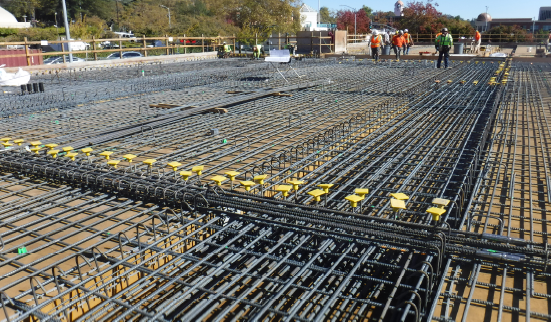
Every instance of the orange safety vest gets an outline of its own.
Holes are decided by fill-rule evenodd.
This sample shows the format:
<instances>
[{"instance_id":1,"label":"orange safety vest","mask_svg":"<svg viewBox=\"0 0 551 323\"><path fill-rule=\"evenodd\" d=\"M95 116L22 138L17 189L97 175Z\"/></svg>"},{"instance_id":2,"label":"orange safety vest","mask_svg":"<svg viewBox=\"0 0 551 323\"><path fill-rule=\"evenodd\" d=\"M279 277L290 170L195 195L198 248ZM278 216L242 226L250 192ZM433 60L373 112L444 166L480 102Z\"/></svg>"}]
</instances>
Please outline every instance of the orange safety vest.
<instances>
[{"instance_id":1,"label":"orange safety vest","mask_svg":"<svg viewBox=\"0 0 551 323\"><path fill-rule=\"evenodd\" d=\"M407 44L411 43L411 41L410 34L408 33L404 33L404 39L405 39Z\"/></svg>"},{"instance_id":2,"label":"orange safety vest","mask_svg":"<svg viewBox=\"0 0 551 323\"><path fill-rule=\"evenodd\" d=\"M476 41L480 40L481 36L479 32L477 31L476 30L475 39Z\"/></svg>"},{"instance_id":3,"label":"orange safety vest","mask_svg":"<svg viewBox=\"0 0 551 323\"><path fill-rule=\"evenodd\" d=\"M377 48L381 46L382 39L381 35L377 35L373 40L373 38L372 36L371 43L371 48Z\"/></svg>"}]
</instances>

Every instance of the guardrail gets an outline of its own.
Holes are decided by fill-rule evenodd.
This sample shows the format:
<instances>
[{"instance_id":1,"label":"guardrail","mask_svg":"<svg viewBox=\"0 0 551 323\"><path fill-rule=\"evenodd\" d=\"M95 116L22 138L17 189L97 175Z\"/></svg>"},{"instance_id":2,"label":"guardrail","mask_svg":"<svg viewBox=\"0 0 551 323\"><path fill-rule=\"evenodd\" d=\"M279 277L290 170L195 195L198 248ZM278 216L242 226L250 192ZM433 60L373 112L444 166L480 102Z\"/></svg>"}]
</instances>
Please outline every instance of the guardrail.
<instances>
[{"instance_id":1,"label":"guardrail","mask_svg":"<svg viewBox=\"0 0 551 323\"><path fill-rule=\"evenodd\" d=\"M499 43L508 42L517 43L521 42L538 43L543 43L547 40L548 36L547 34L541 35L537 34L537 35L530 34L524 35L514 35L502 33L503 34L493 34L481 33L481 43L487 43L488 41L495 42L501 42ZM437 34L432 33L430 34L426 34L410 33L411 36L414 43L419 42L425 43L426 42L434 42ZM365 40L368 34L348 34L348 43L360 42ZM451 34L454 40L455 41L464 38L464 41L468 41L474 38L474 34Z\"/></svg>"},{"instance_id":2,"label":"guardrail","mask_svg":"<svg viewBox=\"0 0 551 323\"><path fill-rule=\"evenodd\" d=\"M84 50L72 50L70 53L75 55L83 54L87 56L92 54L94 62L99 60L102 53L111 53L120 52L119 58L123 59L123 53L129 51L139 52L146 57L154 50L158 54L160 49L164 55L168 55L180 53L186 54L189 49L191 53L195 48L199 48L203 52L215 50L224 42L232 46L232 50L234 54L238 51L235 44L241 40L234 36L202 37L190 37L184 36L180 37L149 37L98 39L72 40L47 41L47 45L54 44L61 44L61 51L47 52L31 52L31 46L38 46L45 45L44 41L28 41L26 37L23 42L0 42L0 46L23 46L26 53L22 54L0 55L1 58L25 57L28 66L32 65L31 61L34 56L62 56L64 64L66 61L66 56L69 52L66 48L75 47L64 44L77 43L88 43L91 45ZM311 36L305 37L289 36L291 35L269 37L270 41L276 39L278 43L272 43L271 47L285 48L285 43L290 43L295 45L299 43L299 39L308 39L311 53L317 51L322 52L322 47L329 47L329 52L334 52L334 45L332 37L317 35L314 32ZM117 44L118 48L113 48L112 46L108 49L100 48L102 43L107 41ZM162 41L164 46L160 47L154 47L148 46L153 41L158 41ZM305 42L301 42L302 46L308 46Z\"/></svg>"}]
</instances>

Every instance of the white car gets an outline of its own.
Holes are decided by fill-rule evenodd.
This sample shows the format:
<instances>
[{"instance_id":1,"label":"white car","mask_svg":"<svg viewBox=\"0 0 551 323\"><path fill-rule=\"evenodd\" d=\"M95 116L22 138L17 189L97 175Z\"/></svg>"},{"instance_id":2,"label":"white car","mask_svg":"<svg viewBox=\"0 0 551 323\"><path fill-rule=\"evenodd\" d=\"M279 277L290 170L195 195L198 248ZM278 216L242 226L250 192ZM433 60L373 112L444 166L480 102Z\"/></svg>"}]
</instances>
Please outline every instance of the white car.
<instances>
[{"instance_id":1,"label":"white car","mask_svg":"<svg viewBox=\"0 0 551 323\"><path fill-rule=\"evenodd\" d=\"M131 51L127 52L123 52L123 54L122 58L124 59L140 57L142 57L144 56L140 53L138 52ZM119 52L115 52L108 56L106 59L121 59L120 54Z\"/></svg>"},{"instance_id":2,"label":"white car","mask_svg":"<svg viewBox=\"0 0 551 323\"><path fill-rule=\"evenodd\" d=\"M84 42L78 41L76 42L70 42L69 45L68 45L71 51L84 51L89 49L90 48L90 44Z\"/></svg>"}]
</instances>

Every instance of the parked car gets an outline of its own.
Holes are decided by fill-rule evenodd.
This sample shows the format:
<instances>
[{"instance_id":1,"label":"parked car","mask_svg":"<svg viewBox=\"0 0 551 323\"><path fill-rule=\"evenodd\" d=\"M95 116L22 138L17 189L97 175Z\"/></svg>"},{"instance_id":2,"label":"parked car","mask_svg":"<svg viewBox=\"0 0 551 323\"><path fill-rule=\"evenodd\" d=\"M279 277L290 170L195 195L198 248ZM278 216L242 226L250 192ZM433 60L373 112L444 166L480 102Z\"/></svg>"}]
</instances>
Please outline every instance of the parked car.
<instances>
[{"instance_id":1,"label":"parked car","mask_svg":"<svg viewBox=\"0 0 551 323\"><path fill-rule=\"evenodd\" d=\"M128 40L132 42L135 42L137 39L133 33L131 32L125 33L127 32L114 32L119 38L123 38L123 40Z\"/></svg>"},{"instance_id":2,"label":"parked car","mask_svg":"<svg viewBox=\"0 0 551 323\"><path fill-rule=\"evenodd\" d=\"M130 58L143 57L142 53L131 51L127 52L123 52L123 54L122 58L125 59ZM108 56L107 59L120 59L120 52L115 52Z\"/></svg>"},{"instance_id":3,"label":"parked car","mask_svg":"<svg viewBox=\"0 0 551 323\"><path fill-rule=\"evenodd\" d=\"M43 61L44 66L45 65L58 64L62 64L63 62L63 57L61 56L53 56L55 57L51 57ZM73 58L72 62L85 62L85 59L80 58L73 56ZM65 58L66 62L69 62L69 56L65 54Z\"/></svg>"}]
</instances>

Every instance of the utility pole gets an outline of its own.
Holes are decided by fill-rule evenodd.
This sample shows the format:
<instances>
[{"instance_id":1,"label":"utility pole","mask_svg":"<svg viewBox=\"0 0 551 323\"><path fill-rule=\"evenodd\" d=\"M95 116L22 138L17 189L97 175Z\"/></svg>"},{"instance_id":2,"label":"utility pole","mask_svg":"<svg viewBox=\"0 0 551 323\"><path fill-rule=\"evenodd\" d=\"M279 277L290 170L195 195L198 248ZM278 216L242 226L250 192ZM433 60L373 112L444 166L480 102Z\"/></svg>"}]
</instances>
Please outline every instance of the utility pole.
<instances>
[{"instance_id":1,"label":"utility pole","mask_svg":"<svg viewBox=\"0 0 551 323\"><path fill-rule=\"evenodd\" d=\"M357 11L356 9L346 5L341 5L339 6L344 6L354 10L355 19L354 36L354 43L356 43L356 37L357 31L356 33L357 27L356 29L357 25Z\"/></svg>"},{"instance_id":2,"label":"utility pole","mask_svg":"<svg viewBox=\"0 0 551 323\"><path fill-rule=\"evenodd\" d=\"M320 4L320 0L318 0L318 26L315 27L318 27L321 23L321 19Z\"/></svg>"},{"instance_id":3,"label":"utility pole","mask_svg":"<svg viewBox=\"0 0 551 323\"><path fill-rule=\"evenodd\" d=\"M485 6L486 8L485 24L485 32L487 32L488 26L488 6Z\"/></svg>"},{"instance_id":4,"label":"utility pole","mask_svg":"<svg viewBox=\"0 0 551 323\"><path fill-rule=\"evenodd\" d=\"M58 29L57 14L57 12L55 12L55 17L56 33L56 39L58 40L60 39Z\"/></svg>"},{"instance_id":5,"label":"utility pole","mask_svg":"<svg viewBox=\"0 0 551 323\"><path fill-rule=\"evenodd\" d=\"M64 22L66 34L67 42L68 40L67 46L68 44L69 58L69 63L72 63L73 59L72 54L70 43L70 33L67 15L66 3L65 0L62 0L62 4L64 17Z\"/></svg>"},{"instance_id":6,"label":"utility pole","mask_svg":"<svg viewBox=\"0 0 551 323\"><path fill-rule=\"evenodd\" d=\"M115 0L116 5L117 19L117 25L118 31L120 31L120 27L119 14L118 4L118 0Z\"/></svg>"},{"instance_id":7,"label":"utility pole","mask_svg":"<svg viewBox=\"0 0 551 323\"><path fill-rule=\"evenodd\" d=\"M167 7L163 5L161 5L159 6L168 10L169 26L169 30L171 27L171 21L170 8Z\"/></svg>"}]
</instances>

